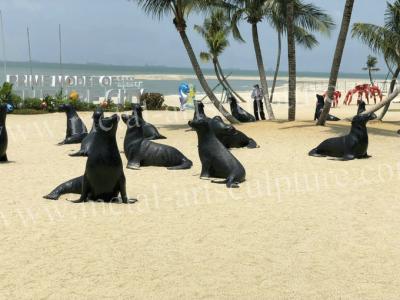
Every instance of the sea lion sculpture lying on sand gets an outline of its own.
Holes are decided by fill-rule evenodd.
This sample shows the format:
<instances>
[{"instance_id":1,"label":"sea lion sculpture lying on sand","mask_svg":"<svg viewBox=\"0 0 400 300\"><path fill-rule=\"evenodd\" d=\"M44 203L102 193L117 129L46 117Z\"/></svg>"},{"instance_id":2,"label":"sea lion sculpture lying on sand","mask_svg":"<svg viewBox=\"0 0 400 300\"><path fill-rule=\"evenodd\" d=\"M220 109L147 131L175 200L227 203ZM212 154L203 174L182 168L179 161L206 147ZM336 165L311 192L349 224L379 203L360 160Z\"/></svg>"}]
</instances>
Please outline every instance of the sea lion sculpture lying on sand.
<instances>
[{"instance_id":1,"label":"sea lion sculpture lying on sand","mask_svg":"<svg viewBox=\"0 0 400 300\"><path fill-rule=\"evenodd\" d=\"M7 106L6 104L0 104L0 163L3 162L7 162L8 160L6 152L7 151L8 143L8 137L6 127Z\"/></svg>"},{"instance_id":2,"label":"sea lion sculpture lying on sand","mask_svg":"<svg viewBox=\"0 0 400 300\"><path fill-rule=\"evenodd\" d=\"M155 126L150 123L146 122L143 118L142 112L143 110L140 104L133 103L132 106L132 110L136 112L139 117L143 120L143 132L144 138L149 140L166 139L166 137L160 134ZM134 115L133 111L131 115Z\"/></svg>"},{"instance_id":3,"label":"sea lion sculpture lying on sand","mask_svg":"<svg viewBox=\"0 0 400 300\"><path fill-rule=\"evenodd\" d=\"M99 108L94 112L92 117L93 121L93 123L92 128L90 132L83 140L81 144L81 148L78 152L71 154L70 155L70 156L75 157L84 156L88 156L90 150L92 146L95 134L96 134L100 118L104 117L104 115L103 110Z\"/></svg>"},{"instance_id":4,"label":"sea lion sculpture lying on sand","mask_svg":"<svg viewBox=\"0 0 400 300\"><path fill-rule=\"evenodd\" d=\"M366 111L366 103L364 101L360 101L358 104L358 106L357 115L358 115ZM377 117L375 113L372 113L371 115L371 119L369 120L373 120L377 119Z\"/></svg>"},{"instance_id":5,"label":"sea lion sculpture lying on sand","mask_svg":"<svg viewBox=\"0 0 400 300\"><path fill-rule=\"evenodd\" d=\"M324 105L324 96L317 94L316 93L317 101L314 117L314 121L318 120L322 112ZM327 119L329 121L340 121L340 119L332 115L328 114Z\"/></svg>"},{"instance_id":6,"label":"sea lion sculpture lying on sand","mask_svg":"<svg viewBox=\"0 0 400 300\"><path fill-rule=\"evenodd\" d=\"M246 111L237 104L237 101L235 97L231 96L229 96L228 101L229 101L232 115L239 121L242 122L254 122L256 121L255 117Z\"/></svg>"},{"instance_id":7,"label":"sea lion sculpture lying on sand","mask_svg":"<svg viewBox=\"0 0 400 300\"><path fill-rule=\"evenodd\" d=\"M256 142L237 129L231 125L225 124L220 116L216 116L211 119L206 116L204 110L204 104L200 102L196 101L195 104L195 111L193 121L202 120L200 119L207 120L210 124L211 128L214 132L216 136L226 148L240 148L244 147L253 148L257 148L258 146Z\"/></svg>"},{"instance_id":8,"label":"sea lion sculpture lying on sand","mask_svg":"<svg viewBox=\"0 0 400 300\"><path fill-rule=\"evenodd\" d=\"M134 112L135 116L122 115L122 118L127 127L126 135L124 141L124 150L128 163L127 168L134 169L138 169L142 166L155 166L166 167L170 170L190 169L192 166L192 161L185 157L180 151L173 147L166 145L155 143L144 138L143 129L144 121Z\"/></svg>"},{"instance_id":9,"label":"sea lion sculpture lying on sand","mask_svg":"<svg viewBox=\"0 0 400 300\"><path fill-rule=\"evenodd\" d=\"M244 147L251 148L257 148L259 147L255 141L231 125L225 124L220 116L216 116L209 120L210 125L216 136L221 143L227 148L240 148Z\"/></svg>"},{"instance_id":10,"label":"sea lion sculpture lying on sand","mask_svg":"<svg viewBox=\"0 0 400 300\"><path fill-rule=\"evenodd\" d=\"M309 152L309 156L322 157L327 156L341 158L344 160L362 159L371 157L367 154L368 144L368 134L366 124L371 119L371 114L363 114L361 115L357 115L353 118L350 133L344 136L333 138L328 139L323 142L317 147Z\"/></svg>"},{"instance_id":11,"label":"sea lion sculpture lying on sand","mask_svg":"<svg viewBox=\"0 0 400 300\"><path fill-rule=\"evenodd\" d=\"M85 125L78 115L74 107L70 104L64 104L59 107L59 111L65 111L67 116L67 125L66 136L65 140L59 143L59 145L70 144L76 144L81 143L83 139L87 136L87 129Z\"/></svg>"},{"instance_id":12,"label":"sea lion sculpture lying on sand","mask_svg":"<svg viewBox=\"0 0 400 300\"><path fill-rule=\"evenodd\" d=\"M189 126L193 128L197 133L198 137L198 146L199 156L202 164L202 168L200 178L208 178L212 177L226 179L223 181L212 181L216 183L225 183L228 188L237 188L239 183L245 181L246 172L242 165L225 147L217 138L210 125L207 120L188 121Z\"/></svg>"},{"instance_id":13,"label":"sea lion sculpture lying on sand","mask_svg":"<svg viewBox=\"0 0 400 300\"><path fill-rule=\"evenodd\" d=\"M87 160L85 172L83 176L78 177L60 185L44 198L53 200L57 200L61 195L70 193L81 194L80 200L72 201L75 203L86 202L90 200L100 200L109 202L117 200L120 193L123 204L129 202L126 192L126 182L123 170L122 162L116 140L116 134L119 118L115 113L112 117L107 118L101 117L99 120L99 126L93 140L92 149ZM133 202L137 200L130 200Z\"/></svg>"}]
</instances>

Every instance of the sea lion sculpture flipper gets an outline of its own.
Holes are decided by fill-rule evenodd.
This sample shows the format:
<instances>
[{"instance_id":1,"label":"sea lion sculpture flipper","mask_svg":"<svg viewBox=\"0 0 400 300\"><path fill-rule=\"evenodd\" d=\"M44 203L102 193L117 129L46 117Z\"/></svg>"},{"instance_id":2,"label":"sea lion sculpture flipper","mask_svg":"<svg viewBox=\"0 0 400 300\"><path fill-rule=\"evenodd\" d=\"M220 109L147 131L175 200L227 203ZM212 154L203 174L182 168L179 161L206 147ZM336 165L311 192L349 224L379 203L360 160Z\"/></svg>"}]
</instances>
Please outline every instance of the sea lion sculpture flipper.
<instances>
[{"instance_id":1,"label":"sea lion sculpture flipper","mask_svg":"<svg viewBox=\"0 0 400 300\"><path fill-rule=\"evenodd\" d=\"M197 132L198 138L198 146L199 156L202 164L202 168L200 178L219 178L226 179L223 181L218 181L218 183L225 183L228 188L238 187L238 184L245 181L246 172L242 165L225 147L216 137L208 121L208 120L203 119L188 122L189 126L193 128Z\"/></svg>"},{"instance_id":2,"label":"sea lion sculpture flipper","mask_svg":"<svg viewBox=\"0 0 400 300\"><path fill-rule=\"evenodd\" d=\"M82 190L82 186L83 176L82 176L75 178L68 181L58 186L51 192L47 195L43 197L46 199L53 200L58 200L61 195L66 194L80 194Z\"/></svg>"},{"instance_id":3,"label":"sea lion sculpture flipper","mask_svg":"<svg viewBox=\"0 0 400 300\"><path fill-rule=\"evenodd\" d=\"M134 169L138 169L142 166L155 166L166 167L170 170L175 170L190 169L192 166L192 162L181 153L180 151L173 147L166 145L155 143L144 138L143 129L144 121L138 116L137 112L132 116L122 115L122 119L127 126L127 129L124 141L124 151L128 161L127 168Z\"/></svg>"},{"instance_id":4,"label":"sea lion sculpture flipper","mask_svg":"<svg viewBox=\"0 0 400 300\"><path fill-rule=\"evenodd\" d=\"M228 102L229 100L232 115L239 121L242 122L255 122L256 120L256 118L252 115L239 106L235 97L231 95L230 97L229 95Z\"/></svg>"},{"instance_id":5,"label":"sea lion sculpture flipper","mask_svg":"<svg viewBox=\"0 0 400 300\"><path fill-rule=\"evenodd\" d=\"M244 147L251 148L257 148L259 147L255 141L247 136L245 134L238 130L233 126L229 124L225 124L220 116L216 116L213 118L208 120L213 131L220 142L227 148L240 148Z\"/></svg>"},{"instance_id":6,"label":"sea lion sculpture flipper","mask_svg":"<svg viewBox=\"0 0 400 300\"><path fill-rule=\"evenodd\" d=\"M8 138L6 126L7 109L7 105L5 104L0 104L0 162L8 162L7 153L8 142Z\"/></svg>"},{"instance_id":7,"label":"sea lion sculpture flipper","mask_svg":"<svg viewBox=\"0 0 400 300\"><path fill-rule=\"evenodd\" d=\"M81 195L80 199L72 202L77 203L85 202L91 200L100 200L108 202L115 201L120 194L122 203L135 202L136 200L129 200L126 193L126 180L124 175L122 162L116 140L116 135L119 119L115 113L112 117L107 118L101 117L99 120L99 126L93 140L93 145L88 157L84 175L73 179L65 183L60 185L44 198L56 200L62 195L68 193L76 193Z\"/></svg>"},{"instance_id":8,"label":"sea lion sculpture flipper","mask_svg":"<svg viewBox=\"0 0 400 300\"><path fill-rule=\"evenodd\" d=\"M350 133L347 135L340 137L331 138L324 141L317 147L311 150L309 153L310 156L321 157L329 156L332 157L340 158L343 160L348 160L369 158L370 157L367 153L368 145L368 134L366 126L367 122L371 119L371 114L360 114L362 115L357 115L353 118Z\"/></svg>"},{"instance_id":9,"label":"sea lion sculpture flipper","mask_svg":"<svg viewBox=\"0 0 400 300\"><path fill-rule=\"evenodd\" d=\"M89 153L93 143L94 135L96 134L99 122L100 117L104 117L104 114L103 109L99 108L94 111L92 118L93 122L92 128L90 132L82 141L80 150L78 152L71 154L68 155L72 157L88 156Z\"/></svg>"},{"instance_id":10,"label":"sea lion sculpture flipper","mask_svg":"<svg viewBox=\"0 0 400 300\"><path fill-rule=\"evenodd\" d=\"M140 104L134 103L132 105L132 115L137 114L139 118L143 119L143 130L144 138L149 140L166 139L166 137L160 134L158 130L153 124L149 123L144 120L142 112L143 110Z\"/></svg>"},{"instance_id":11,"label":"sea lion sculpture flipper","mask_svg":"<svg viewBox=\"0 0 400 300\"><path fill-rule=\"evenodd\" d=\"M88 135L86 126L85 125L78 115L76 111L71 104L63 104L59 106L59 110L65 112L67 116L67 123L66 136L64 140L57 145L73 144L81 143L84 138Z\"/></svg>"}]
</instances>

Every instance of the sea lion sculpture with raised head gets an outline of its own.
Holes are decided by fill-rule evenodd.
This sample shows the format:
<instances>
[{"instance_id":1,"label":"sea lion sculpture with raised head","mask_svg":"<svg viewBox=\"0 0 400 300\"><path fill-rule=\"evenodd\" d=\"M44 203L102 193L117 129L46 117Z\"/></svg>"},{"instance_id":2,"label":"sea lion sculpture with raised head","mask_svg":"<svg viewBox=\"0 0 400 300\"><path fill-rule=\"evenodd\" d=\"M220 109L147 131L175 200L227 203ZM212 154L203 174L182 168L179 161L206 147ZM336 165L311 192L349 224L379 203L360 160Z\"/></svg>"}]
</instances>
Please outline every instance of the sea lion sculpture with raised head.
<instances>
[{"instance_id":1,"label":"sea lion sculpture with raised head","mask_svg":"<svg viewBox=\"0 0 400 300\"><path fill-rule=\"evenodd\" d=\"M368 138L368 134L366 124L371 119L371 114L361 114L353 117L352 122L350 133L347 135L339 137L331 138L324 141L318 146L309 152L310 156L320 157L324 157L328 156L332 157L341 158L344 160L363 159L371 157L367 153L368 145L369 141Z\"/></svg>"},{"instance_id":2,"label":"sea lion sculpture with raised head","mask_svg":"<svg viewBox=\"0 0 400 300\"><path fill-rule=\"evenodd\" d=\"M235 97L231 95L231 96L228 97L228 100L230 104L230 107L232 115L239 121L242 122L255 122L256 120L254 116L249 113L239 106Z\"/></svg>"},{"instance_id":3,"label":"sea lion sculpture with raised head","mask_svg":"<svg viewBox=\"0 0 400 300\"><path fill-rule=\"evenodd\" d=\"M61 195L72 193L81 195L80 199L72 202L76 203L85 202L92 200L101 200L107 202L111 202L118 199L124 203L128 203L129 201L126 191L126 180L124 175L122 162L116 140L116 135L119 119L115 113L113 116L107 118L101 117L99 120L99 125L93 140L92 149L88 157L84 175L73 179L56 187L53 191L43 198L53 200L57 200ZM118 198L119 194L122 197Z\"/></svg>"},{"instance_id":4,"label":"sea lion sculpture with raised head","mask_svg":"<svg viewBox=\"0 0 400 300\"><path fill-rule=\"evenodd\" d=\"M166 137L160 134L157 128L152 124L144 120L142 113L143 110L140 104L134 103L132 105L132 111L133 109L132 115L134 115L134 110L140 119L141 118L143 121L143 132L145 139L152 140L162 139L166 139Z\"/></svg>"},{"instance_id":5,"label":"sea lion sculpture with raised head","mask_svg":"<svg viewBox=\"0 0 400 300\"><path fill-rule=\"evenodd\" d=\"M216 183L224 183L229 188L237 188L241 182L245 181L246 173L244 168L240 162L233 156L217 138L208 121L203 119L188 122L189 126L195 130L198 136L198 151L202 166L200 178L223 178L223 181L212 181Z\"/></svg>"},{"instance_id":6,"label":"sea lion sculpture with raised head","mask_svg":"<svg viewBox=\"0 0 400 300\"><path fill-rule=\"evenodd\" d=\"M63 104L59 106L59 110L65 112L67 117L67 127L65 140L59 143L59 145L70 144L76 144L81 143L84 138L88 135L87 129L85 125L77 113L74 107L70 104Z\"/></svg>"},{"instance_id":7,"label":"sea lion sculpture with raised head","mask_svg":"<svg viewBox=\"0 0 400 300\"><path fill-rule=\"evenodd\" d=\"M97 131L97 129L99 125L99 119L103 117L104 117L104 113L102 109L98 108L92 115L93 123L91 130L88 135L84 138L81 144L81 147L79 151L70 155L70 156L75 157L84 156L88 156L89 153L93 143L94 137Z\"/></svg>"},{"instance_id":8,"label":"sea lion sculpture with raised head","mask_svg":"<svg viewBox=\"0 0 400 300\"><path fill-rule=\"evenodd\" d=\"M134 112L134 116L122 115L122 118L127 127L124 143L124 150L128 163L127 168L134 169L138 169L142 166L153 166L166 167L170 170L190 169L192 166L192 161L185 157L180 151L173 147L167 145L155 143L144 138L143 129L144 121Z\"/></svg>"}]
</instances>

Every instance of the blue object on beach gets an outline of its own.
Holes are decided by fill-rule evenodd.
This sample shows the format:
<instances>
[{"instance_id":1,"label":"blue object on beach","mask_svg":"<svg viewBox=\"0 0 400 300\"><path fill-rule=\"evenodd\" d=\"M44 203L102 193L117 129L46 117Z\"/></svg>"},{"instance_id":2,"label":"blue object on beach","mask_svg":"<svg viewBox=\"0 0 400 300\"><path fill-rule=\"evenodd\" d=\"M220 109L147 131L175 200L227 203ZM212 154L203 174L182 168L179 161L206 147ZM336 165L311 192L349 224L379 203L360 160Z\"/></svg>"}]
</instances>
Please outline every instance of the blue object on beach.
<instances>
[{"instance_id":1,"label":"blue object on beach","mask_svg":"<svg viewBox=\"0 0 400 300\"><path fill-rule=\"evenodd\" d=\"M180 97L184 98L185 99L187 98L190 91L190 89L189 84L185 83L181 83L183 84L180 84L179 89L179 93Z\"/></svg>"},{"instance_id":2,"label":"blue object on beach","mask_svg":"<svg viewBox=\"0 0 400 300\"><path fill-rule=\"evenodd\" d=\"M14 111L14 108L12 104L8 104L6 105L7 107L7 113L10 113Z\"/></svg>"}]
</instances>

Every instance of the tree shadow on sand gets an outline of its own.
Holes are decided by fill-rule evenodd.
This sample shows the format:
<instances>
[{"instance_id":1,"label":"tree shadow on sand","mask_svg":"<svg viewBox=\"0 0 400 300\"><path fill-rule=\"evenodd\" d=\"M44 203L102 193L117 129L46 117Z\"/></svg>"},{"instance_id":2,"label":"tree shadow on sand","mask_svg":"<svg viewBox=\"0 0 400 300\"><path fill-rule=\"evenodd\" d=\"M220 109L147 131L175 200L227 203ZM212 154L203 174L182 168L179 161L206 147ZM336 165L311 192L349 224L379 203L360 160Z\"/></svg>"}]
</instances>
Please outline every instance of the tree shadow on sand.
<instances>
[{"instance_id":1,"label":"tree shadow on sand","mask_svg":"<svg viewBox=\"0 0 400 300\"><path fill-rule=\"evenodd\" d=\"M317 127L313 121L302 121L303 124L297 124L290 126L285 127L279 129L281 130L294 129L309 128L311 127L320 128L331 131L333 136L339 136L348 134L351 127L351 123L349 122L332 123L327 123L327 125L323 127L318 126ZM396 130L400 129L400 122L387 122L371 121L367 126L369 135L374 135L392 137L400 137ZM377 127L383 125L393 125L391 129Z\"/></svg>"}]
</instances>

